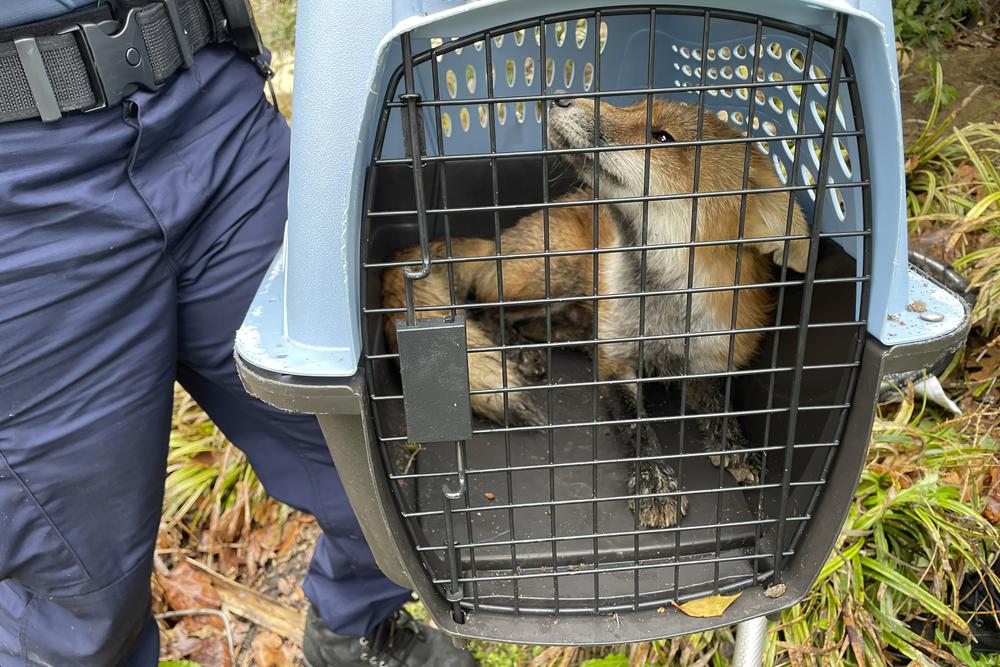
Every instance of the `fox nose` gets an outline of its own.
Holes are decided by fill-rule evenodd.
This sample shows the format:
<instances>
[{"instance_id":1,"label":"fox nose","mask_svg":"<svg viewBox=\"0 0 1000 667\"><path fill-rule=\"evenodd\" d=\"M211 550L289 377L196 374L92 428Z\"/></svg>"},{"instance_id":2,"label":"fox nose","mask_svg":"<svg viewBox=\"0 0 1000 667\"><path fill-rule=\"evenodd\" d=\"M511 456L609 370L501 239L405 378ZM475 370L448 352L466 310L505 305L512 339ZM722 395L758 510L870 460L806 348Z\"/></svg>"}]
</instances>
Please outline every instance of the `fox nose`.
<instances>
[{"instance_id":1,"label":"fox nose","mask_svg":"<svg viewBox=\"0 0 1000 667\"><path fill-rule=\"evenodd\" d=\"M570 107L573 103L573 98L560 98L551 100L551 104L562 108L566 108ZM558 95L563 95L567 93L567 91L560 89L553 92Z\"/></svg>"}]
</instances>

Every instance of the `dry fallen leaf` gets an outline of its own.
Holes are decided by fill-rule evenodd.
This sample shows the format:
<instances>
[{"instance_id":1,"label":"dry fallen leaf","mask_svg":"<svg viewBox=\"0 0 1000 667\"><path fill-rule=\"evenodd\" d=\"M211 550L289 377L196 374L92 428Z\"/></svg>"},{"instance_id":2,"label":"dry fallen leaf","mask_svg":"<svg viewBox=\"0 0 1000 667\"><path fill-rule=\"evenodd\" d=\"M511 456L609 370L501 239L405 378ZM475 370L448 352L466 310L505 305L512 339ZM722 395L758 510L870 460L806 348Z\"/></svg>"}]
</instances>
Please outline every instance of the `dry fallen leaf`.
<instances>
[{"instance_id":1,"label":"dry fallen leaf","mask_svg":"<svg viewBox=\"0 0 1000 667\"><path fill-rule=\"evenodd\" d=\"M986 505L983 511L983 515L991 524L995 525L1000 524L1000 481L994 484L989 493Z\"/></svg>"},{"instance_id":2,"label":"dry fallen leaf","mask_svg":"<svg viewBox=\"0 0 1000 667\"><path fill-rule=\"evenodd\" d=\"M182 610L198 608L221 609L221 599L213 586L210 578L184 561L177 566L166 575L156 575L157 581L162 588L164 597L169 608L173 610ZM207 623L221 629L224 625L221 619L215 616L186 617L182 622L190 626L194 623Z\"/></svg>"},{"instance_id":3,"label":"dry fallen leaf","mask_svg":"<svg viewBox=\"0 0 1000 667\"><path fill-rule=\"evenodd\" d=\"M254 660L253 664L257 667L291 667L295 664L290 645L286 644L279 635L265 631L254 638L252 645Z\"/></svg>"},{"instance_id":4,"label":"dry fallen leaf","mask_svg":"<svg viewBox=\"0 0 1000 667\"><path fill-rule=\"evenodd\" d=\"M720 595L710 596L693 600L683 604L673 603L678 609L688 616L700 618L717 617L722 615L726 610L741 594L738 593L734 595Z\"/></svg>"},{"instance_id":5,"label":"dry fallen leaf","mask_svg":"<svg viewBox=\"0 0 1000 667\"><path fill-rule=\"evenodd\" d=\"M201 639L195 649L188 654L187 658L204 667L232 667L232 662L226 641L220 637L214 636Z\"/></svg>"}]
</instances>

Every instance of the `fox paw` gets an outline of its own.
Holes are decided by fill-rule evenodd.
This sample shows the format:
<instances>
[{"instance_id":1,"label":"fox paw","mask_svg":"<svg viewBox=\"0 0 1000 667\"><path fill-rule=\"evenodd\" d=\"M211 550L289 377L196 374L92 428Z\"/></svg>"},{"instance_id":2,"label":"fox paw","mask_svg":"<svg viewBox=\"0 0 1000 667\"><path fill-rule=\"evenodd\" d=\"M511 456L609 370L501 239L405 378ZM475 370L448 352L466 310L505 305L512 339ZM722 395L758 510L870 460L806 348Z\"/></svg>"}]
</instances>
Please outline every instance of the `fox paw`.
<instances>
[{"instance_id":1,"label":"fox paw","mask_svg":"<svg viewBox=\"0 0 1000 667\"><path fill-rule=\"evenodd\" d=\"M682 516L687 515L688 505L686 496L662 496L654 494L671 493L677 491L677 482L675 474L669 466L662 464L645 465L640 469L638 478L632 477L629 481L629 491L631 496L637 494L643 497L629 501L629 508L634 512L638 512L639 524L649 528L664 528L677 524Z\"/></svg>"}]
</instances>

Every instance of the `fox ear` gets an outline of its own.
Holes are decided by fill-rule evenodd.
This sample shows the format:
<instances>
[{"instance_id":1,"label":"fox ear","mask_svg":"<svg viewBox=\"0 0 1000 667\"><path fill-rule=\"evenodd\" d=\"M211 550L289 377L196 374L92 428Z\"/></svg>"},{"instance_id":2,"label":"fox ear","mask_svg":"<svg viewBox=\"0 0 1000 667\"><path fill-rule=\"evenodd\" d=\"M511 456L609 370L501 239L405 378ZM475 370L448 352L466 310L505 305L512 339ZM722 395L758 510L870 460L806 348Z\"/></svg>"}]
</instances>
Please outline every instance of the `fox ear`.
<instances>
[{"instance_id":1,"label":"fox ear","mask_svg":"<svg viewBox=\"0 0 1000 667\"><path fill-rule=\"evenodd\" d=\"M791 223L789 226L789 193L780 192L748 196L748 205L746 232L747 238L758 237L809 237L809 229L799 204L792 199ZM791 269L801 273L805 272L808 264L809 240L802 238L789 240L787 258L785 254L785 240L783 239L756 243L749 246L762 255L769 256L777 266L786 265ZM764 161L755 160L751 172L751 188L768 188L779 186L778 180L771 167Z\"/></svg>"}]
</instances>

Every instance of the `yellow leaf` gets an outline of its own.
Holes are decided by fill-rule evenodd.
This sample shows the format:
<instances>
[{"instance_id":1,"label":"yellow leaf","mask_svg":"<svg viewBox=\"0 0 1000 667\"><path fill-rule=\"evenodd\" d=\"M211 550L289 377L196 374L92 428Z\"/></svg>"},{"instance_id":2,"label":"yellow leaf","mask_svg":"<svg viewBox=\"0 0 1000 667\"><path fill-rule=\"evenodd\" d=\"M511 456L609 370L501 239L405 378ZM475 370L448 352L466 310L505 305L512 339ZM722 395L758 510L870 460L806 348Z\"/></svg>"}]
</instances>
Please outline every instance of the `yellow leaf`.
<instances>
[{"instance_id":1,"label":"yellow leaf","mask_svg":"<svg viewBox=\"0 0 1000 667\"><path fill-rule=\"evenodd\" d=\"M739 593L733 595L717 595L696 599L683 604L673 603L678 609L688 616L701 618L716 617L721 616L726 610L741 594Z\"/></svg>"}]
</instances>

